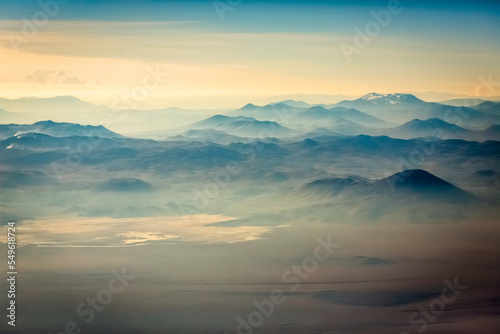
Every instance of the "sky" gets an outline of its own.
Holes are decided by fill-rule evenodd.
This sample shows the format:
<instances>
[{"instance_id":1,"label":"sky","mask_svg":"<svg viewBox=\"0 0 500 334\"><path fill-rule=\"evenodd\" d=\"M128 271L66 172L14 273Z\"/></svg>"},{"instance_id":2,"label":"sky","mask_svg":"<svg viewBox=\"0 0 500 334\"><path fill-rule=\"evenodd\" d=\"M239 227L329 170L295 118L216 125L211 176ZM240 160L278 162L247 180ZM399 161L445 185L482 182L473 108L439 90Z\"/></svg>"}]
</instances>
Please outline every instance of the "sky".
<instances>
[{"instance_id":1,"label":"sky","mask_svg":"<svg viewBox=\"0 0 500 334\"><path fill-rule=\"evenodd\" d=\"M374 91L382 93L411 92L443 92L466 96L476 96L478 85L485 81L496 83L500 75L500 2L496 1L356 1L253 1L249 0L191 1L82 1L74 0L0 1L0 97L11 98L29 96L46 97L72 95L87 101L113 106L119 101L139 109L175 106L195 108L236 107L259 97L293 94L323 94L357 96ZM489 90L480 90L482 96L500 95L500 84L491 84Z\"/></svg>"}]
</instances>

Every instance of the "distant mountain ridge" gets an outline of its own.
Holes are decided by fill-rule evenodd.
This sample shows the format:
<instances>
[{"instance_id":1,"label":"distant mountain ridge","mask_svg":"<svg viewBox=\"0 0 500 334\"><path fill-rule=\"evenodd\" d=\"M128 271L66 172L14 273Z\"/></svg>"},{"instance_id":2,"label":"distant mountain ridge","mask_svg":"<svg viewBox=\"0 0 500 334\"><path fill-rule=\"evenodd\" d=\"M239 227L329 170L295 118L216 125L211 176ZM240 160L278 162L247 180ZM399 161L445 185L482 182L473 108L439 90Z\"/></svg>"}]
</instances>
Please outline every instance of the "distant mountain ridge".
<instances>
[{"instance_id":1,"label":"distant mountain ridge","mask_svg":"<svg viewBox=\"0 0 500 334\"><path fill-rule=\"evenodd\" d=\"M4 109L11 112L65 112L67 113L85 111L98 111L109 110L110 108L103 105L98 105L88 102L82 100L73 96L57 96L49 98L29 97L25 97L17 99L12 99L0 98L0 108Z\"/></svg>"},{"instance_id":2,"label":"distant mountain ridge","mask_svg":"<svg viewBox=\"0 0 500 334\"><path fill-rule=\"evenodd\" d=\"M289 100L285 100L280 102L277 102L279 103L287 105L291 107L300 108L308 108L312 107L312 105L308 103L302 101L298 101L290 99ZM274 105L277 104L277 103L270 103L270 105Z\"/></svg>"},{"instance_id":3,"label":"distant mountain ridge","mask_svg":"<svg viewBox=\"0 0 500 334\"><path fill-rule=\"evenodd\" d=\"M188 126L189 129L213 129L222 131L234 136L259 138L266 137L277 137L294 135L295 131L283 126L276 122L270 121L259 121L252 117L239 116L233 117L221 115L216 115Z\"/></svg>"},{"instance_id":4,"label":"distant mountain ridge","mask_svg":"<svg viewBox=\"0 0 500 334\"><path fill-rule=\"evenodd\" d=\"M470 127L477 128L484 128L496 124L500 124L500 115L485 112L469 107L461 107L445 105L439 103L423 101L410 94L384 94L372 93L355 100L346 100L337 104L337 106L349 108L354 108L386 121L408 122L413 119L418 119L439 118L450 123L454 123L459 125L466 124Z\"/></svg>"},{"instance_id":5,"label":"distant mountain ridge","mask_svg":"<svg viewBox=\"0 0 500 334\"><path fill-rule=\"evenodd\" d=\"M432 118L424 120L415 119L396 127L388 129L384 129L381 133L396 138L408 139L415 138L436 137L442 139L459 139L480 141L491 140L500 140L500 126L492 126L484 130L476 131L466 129L454 124L446 122L438 118Z\"/></svg>"},{"instance_id":6,"label":"distant mountain ridge","mask_svg":"<svg viewBox=\"0 0 500 334\"><path fill-rule=\"evenodd\" d=\"M481 103L473 106L471 107L475 109L483 112L488 113L495 115L500 115L500 102L485 101Z\"/></svg>"},{"instance_id":7,"label":"distant mountain ridge","mask_svg":"<svg viewBox=\"0 0 500 334\"><path fill-rule=\"evenodd\" d=\"M315 106L306 110L298 112L297 117L299 121L311 121L332 122L340 120L345 120L355 122L367 126L378 126L376 127L386 126L388 123L377 118L353 108L349 108L337 107L329 109L319 106Z\"/></svg>"},{"instance_id":8,"label":"distant mountain ridge","mask_svg":"<svg viewBox=\"0 0 500 334\"><path fill-rule=\"evenodd\" d=\"M499 103L486 101L472 107L459 107L424 101L411 94L382 94L373 92L353 100L345 100L333 105L315 105L291 99L274 102L261 106L249 103L241 108L213 116L216 111L200 111L188 115L181 110L168 109L151 111L131 110L128 117L115 122L115 127L130 129L130 124L138 124L145 127L155 118L154 128L159 130L130 132L144 138L177 140L171 136L181 135L178 140L204 140L203 133L215 142L222 143L250 140L254 138L271 137L281 138L293 136L302 140L311 135L321 134L327 136L385 135L403 139L426 137L437 137L443 139L458 139L479 141L492 140L500 140L500 135L496 127L500 122ZM30 124L5 124L0 127L0 140L17 134L34 133L48 134L52 136L97 136L117 139L120 135L104 128L94 128L73 123L58 123L46 121ZM47 106L47 115L61 115L63 111L71 117L67 104L84 106L86 102L70 96L60 96L52 98L23 98L15 100L0 99L0 108L5 103L31 103L30 106L36 106L43 115ZM25 113L12 112L0 110L0 115L4 117L4 121L15 120ZM37 118L35 113L26 113L24 121L28 122ZM186 133L190 130L214 130L219 132L192 132ZM87 113L91 119L102 113ZM100 106L91 105L98 110L102 111ZM166 124L165 129L161 129L162 124ZM79 123L88 123L84 120Z\"/></svg>"},{"instance_id":9,"label":"distant mountain ridge","mask_svg":"<svg viewBox=\"0 0 500 334\"><path fill-rule=\"evenodd\" d=\"M234 142L246 142L252 139L248 138L231 135L223 131L212 129L208 129L198 129L189 130L179 135L168 137L167 141L168 140L199 141L207 141L217 143L228 144Z\"/></svg>"},{"instance_id":10,"label":"distant mountain ridge","mask_svg":"<svg viewBox=\"0 0 500 334\"><path fill-rule=\"evenodd\" d=\"M82 136L108 138L122 138L123 136L107 129L103 126L82 125L73 123L59 123L48 120L46 121L41 121L31 124L0 124L0 139L5 139L9 137L21 135L29 133L36 133L48 135L55 137Z\"/></svg>"},{"instance_id":11,"label":"distant mountain ridge","mask_svg":"<svg viewBox=\"0 0 500 334\"><path fill-rule=\"evenodd\" d=\"M107 138L99 137L77 136L65 136L59 137L38 133L25 133L10 137L0 142L0 149L13 150L11 149L25 150L23 149L38 151L44 151L51 150L76 148L79 143L89 143L93 147L120 146L121 143L114 141L122 138ZM89 138L99 139L97 140L89 140Z\"/></svg>"},{"instance_id":12,"label":"distant mountain ridge","mask_svg":"<svg viewBox=\"0 0 500 334\"><path fill-rule=\"evenodd\" d=\"M326 127L336 131L335 126L339 125L338 122L350 121L358 124L351 124L356 130L361 126L381 127L385 127L393 123L384 121L376 117L353 108L336 107L328 108L324 106L307 106L303 107L295 106L289 106L284 101L263 106L257 106L250 103L239 109L230 112L225 115L235 117L251 117L260 121L271 121L276 122L296 130L309 131L313 130L318 127ZM357 131L351 134L360 134Z\"/></svg>"}]
</instances>

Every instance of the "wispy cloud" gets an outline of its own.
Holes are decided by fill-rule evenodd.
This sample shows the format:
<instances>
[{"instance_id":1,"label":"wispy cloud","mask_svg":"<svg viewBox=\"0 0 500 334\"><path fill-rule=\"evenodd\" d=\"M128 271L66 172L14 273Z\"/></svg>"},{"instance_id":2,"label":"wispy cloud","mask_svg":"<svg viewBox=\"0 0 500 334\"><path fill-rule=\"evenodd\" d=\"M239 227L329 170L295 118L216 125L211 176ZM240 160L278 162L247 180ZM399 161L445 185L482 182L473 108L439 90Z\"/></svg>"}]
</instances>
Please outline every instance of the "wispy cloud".
<instances>
[{"instance_id":1,"label":"wispy cloud","mask_svg":"<svg viewBox=\"0 0 500 334\"><path fill-rule=\"evenodd\" d=\"M86 84L85 80L83 80L75 76L68 75L68 71L54 70L37 70L37 71L30 73L26 78L27 81L36 83L47 84Z\"/></svg>"}]
</instances>

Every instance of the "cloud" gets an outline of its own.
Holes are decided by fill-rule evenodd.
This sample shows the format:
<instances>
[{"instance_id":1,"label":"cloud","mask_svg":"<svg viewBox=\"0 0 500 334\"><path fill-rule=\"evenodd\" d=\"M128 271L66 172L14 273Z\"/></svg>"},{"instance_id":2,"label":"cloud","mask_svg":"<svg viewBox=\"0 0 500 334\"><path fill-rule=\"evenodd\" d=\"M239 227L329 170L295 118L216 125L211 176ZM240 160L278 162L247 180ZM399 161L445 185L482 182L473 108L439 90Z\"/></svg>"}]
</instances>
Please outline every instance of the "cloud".
<instances>
[{"instance_id":1,"label":"cloud","mask_svg":"<svg viewBox=\"0 0 500 334\"><path fill-rule=\"evenodd\" d=\"M69 71L55 70L40 70L30 73L26 78L27 81L35 83L48 84L85 84L85 81L75 76L70 76L66 73Z\"/></svg>"},{"instance_id":2,"label":"cloud","mask_svg":"<svg viewBox=\"0 0 500 334\"><path fill-rule=\"evenodd\" d=\"M61 83L66 84L83 84L87 83L85 81L80 79L77 77L67 77L62 80Z\"/></svg>"}]
</instances>

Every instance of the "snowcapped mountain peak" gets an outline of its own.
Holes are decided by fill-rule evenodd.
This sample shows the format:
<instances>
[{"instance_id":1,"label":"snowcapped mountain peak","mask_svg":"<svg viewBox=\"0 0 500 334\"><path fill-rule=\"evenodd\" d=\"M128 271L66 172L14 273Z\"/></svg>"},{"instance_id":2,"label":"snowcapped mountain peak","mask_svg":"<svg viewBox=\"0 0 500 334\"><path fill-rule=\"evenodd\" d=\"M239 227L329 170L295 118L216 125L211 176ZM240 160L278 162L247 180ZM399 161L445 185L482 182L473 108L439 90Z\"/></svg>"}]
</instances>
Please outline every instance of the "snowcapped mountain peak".
<instances>
[{"instance_id":1,"label":"snowcapped mountain peak","mask_svg":"<svg viewBox=\"0 0 500 334\"><path fill-rule=\"evenodd\" d=\"M403 104L418 103L423 101L411 94L403 94L399 93L393 94L389 94L369 93L360 98L359 100L362 101L374 104L381 104L379 105L388 104Z\"/></svg>"},{"instance_id":2,"label":"snowcapped mountain peak","mask_svg":"<svg viewBox=\"0 0 500 334\"><path fill-rule=\"evenodd\" d=\"M384 97L384 95L376 93L370 93L365 95L360 99L367 101L372 101L380 99Z\"/></svg>"}]
</instances>

